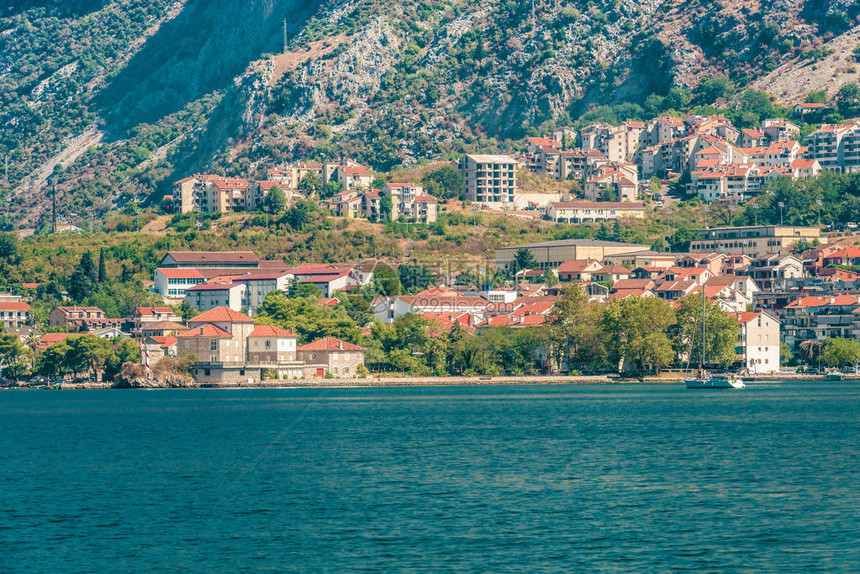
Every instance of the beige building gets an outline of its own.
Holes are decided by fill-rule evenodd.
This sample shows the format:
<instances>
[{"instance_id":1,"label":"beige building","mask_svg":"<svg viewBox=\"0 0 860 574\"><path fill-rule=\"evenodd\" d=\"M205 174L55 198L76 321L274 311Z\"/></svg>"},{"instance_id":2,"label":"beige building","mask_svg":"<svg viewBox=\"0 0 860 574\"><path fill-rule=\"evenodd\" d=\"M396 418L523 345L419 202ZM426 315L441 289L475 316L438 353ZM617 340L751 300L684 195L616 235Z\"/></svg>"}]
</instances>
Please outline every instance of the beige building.
<instances>
[{"instance_id":1,"label":"beige building","mask_svg":"<svg viewBox=\"0 0 860 574\"><path fill-rule=\"evenodd\" d=\"M621 218L633 218L640 219L644 217L645 209L643 203L627 202L594 202L582 201L580 202L555 202L550 204L547 210L547 218L552 221L572 223L580 223L613 220Z\"/></svg>"},{"instance_id":2,"label":"beige building","mask_svg":"<svg viewBox=\"0 0 860 574\"><path fill-rule=\"evenodd\" d=\"M744 254L753 257L761 257L768 254L789 252L799 243L817 241L821 243L827 243L827 238L821 235L819 227L808 227L768 225L764 226L752 226L709 228L698 231L699 238L691 242L690 253L706 253L719 252L729 254Z\"/></svg>"},{"instance_id":3,"label":"beige building","mask_svg":"<svg viewBox=\"0 0 860 574\"><path fill-rule=\"evenodd\" d=\"M336 377L348 377L355 376L357 367L364 364L365 348L331 337L327 337L299 347L297 351L298 360L303 363L305 376L312 377L318 377L325 376L327 372Z\"/></svg>"},{"instance_id":4,"label":"beige building","mask_svg":"<svg viewBox=\"0 0 860 574\"><path fill-rule=\"evenodd\" d=\"M780 369L780 322L775 318L764 312L741 312L736 315L740 325L738 345L743 364L751 374L778 373Z\"/></svg>"},{"instance_id":5,"label":"beige building","mask_svg":"<svg viewBox=\"0 0 860 574\"><path fill-rule=\"evenodd\" d=\"M458 166L465 180L466 197L469 201L500 206L513 204L517 189L516 168L517 162L512 158L505 155L486 155L470 154L465 156L458 162Z\"/></svg>"},{"instance_id":6,"label":"beige building","mask_svg":"<svg viewBox=\"0 0 860 574\"><path fill-rule=\"evenodd\" d=\"M496 270L504 270L510 265L519 249L526 248L532 253L540 269L557 268L565 261L576 260L595 259L599 261L607 260L611 255L628 254L649 251L650 247L645 245L583 239L568 239L498 248L495 251L495 264Z\"/></svg>"},{"instance_id":7,"label":"beige building","mask_svg":"<svg viewBox=\"0 0 860 574\"><path fill-rule=\"evenodd\" d=\"M30 317L30 306L23 301L21 297L12 295L0 295L0 330L4 327L18 327L27 323Z\"/></svg>"}]
</instances>

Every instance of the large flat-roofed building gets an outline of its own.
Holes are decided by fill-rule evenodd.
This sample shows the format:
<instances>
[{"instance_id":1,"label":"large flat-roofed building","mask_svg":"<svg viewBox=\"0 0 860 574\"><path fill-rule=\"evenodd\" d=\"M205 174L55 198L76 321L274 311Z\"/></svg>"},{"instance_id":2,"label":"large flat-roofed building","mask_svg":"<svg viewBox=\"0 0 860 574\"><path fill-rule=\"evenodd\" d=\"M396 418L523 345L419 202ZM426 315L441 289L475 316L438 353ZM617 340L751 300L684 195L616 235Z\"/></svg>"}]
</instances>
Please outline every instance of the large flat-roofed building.
<instances>
[{"instance_id":1,"label":"large flat-roofed building","mask_svg":"<svg viewBox=\"0 0 860 574\"><path fill-rule=\"evenodd\" d=\"M827 242L826 237L821 236L820 229L816 227L805 227L769 225L765 226L752 226L709 228L698 230L698 239L691 241L690 252L695 253L705 253L720 252L730 254L744 254L753 257L760 257L768 254L787 253L800 243L816 241L823 243Z\"/></svg>"},{"instance_id":2,"label":"large flat-roofed building","mask_svg":"<svg viewBox=\"0 0 860 574\"><path fill-rule=\"evenodd\" d=\"M540 269L556 268L566 261L592 259L602 261L613 255L624 254L629 254L641 251L649 251L650 247L646 245L583 239L569 239L498 248L495 252L495 264L496 270L505 270L514 259L518 250L524 248L528 249L534 257Z\"/></svg>"},{"instance_id":3,"label":"large flat-roofed building","mask_svg":"<svg viewBox=\"0 0 860 574\"><path fill-rule=\"evenodd\" d=\"M512 204L517 190L516 173L516 160L506 155L487 155L469 154L460 159L458 166L465 180L465 186L466 198L470 201L493 204Z\"/></svg>"}]
</instances>

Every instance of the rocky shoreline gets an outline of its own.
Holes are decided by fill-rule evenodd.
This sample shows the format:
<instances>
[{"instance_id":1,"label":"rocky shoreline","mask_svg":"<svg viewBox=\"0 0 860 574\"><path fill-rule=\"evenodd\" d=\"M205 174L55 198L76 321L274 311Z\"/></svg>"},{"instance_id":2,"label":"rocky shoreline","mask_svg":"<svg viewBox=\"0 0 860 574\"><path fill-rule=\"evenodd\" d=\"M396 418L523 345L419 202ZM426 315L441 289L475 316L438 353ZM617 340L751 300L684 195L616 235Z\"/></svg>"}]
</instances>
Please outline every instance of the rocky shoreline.
<instances>
[{"instance_id":1,"label":"rocky shoreline","mask_svg":"<svg viewBox=\"0 0 860 574\"><path fill-rule=\"evenodd\" d=\"M49 388L57 390L92 389L161 389L194 388L242 389L247 388L361 388L388 387L510 385L615 384L628 384L655 383L676 384L684 382L684 376L673 372L662 375L637 378L626 378L602 375L590 376L566 376L560 375L538 376L411 377L375 377L344 379L315 378L286 380L273 380L235 385L218 385L198 383L189 377L172 377L165 380L155 379L140 379L115 383L95 382L63 383ZM747 381L823 381L824 376L816 375L779 374L743 377ZM860 376L847 375L844 382L860 382ZM7 389L29 389L25 386L12 386Z\"/></svg>"}]
</instances>

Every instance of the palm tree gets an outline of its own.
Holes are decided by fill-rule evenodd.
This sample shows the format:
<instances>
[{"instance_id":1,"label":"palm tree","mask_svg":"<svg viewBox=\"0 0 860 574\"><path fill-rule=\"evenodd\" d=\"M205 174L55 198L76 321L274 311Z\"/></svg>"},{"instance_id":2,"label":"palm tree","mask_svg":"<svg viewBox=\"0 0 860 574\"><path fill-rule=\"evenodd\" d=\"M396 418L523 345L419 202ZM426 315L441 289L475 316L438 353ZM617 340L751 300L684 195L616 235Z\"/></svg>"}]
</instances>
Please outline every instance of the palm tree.
<instances>
[{"instance_id":1,"label":"palm tree","mask_svg":"<svg viewBox=\"0 0 860 574\"><path fill-rule=\"evenodd\" d=\"M822 342L815 340L809 340L799 343L799 349L801 356L806 363L810 365L820 365L824 345Z\"/></svg>"}]
</instances>

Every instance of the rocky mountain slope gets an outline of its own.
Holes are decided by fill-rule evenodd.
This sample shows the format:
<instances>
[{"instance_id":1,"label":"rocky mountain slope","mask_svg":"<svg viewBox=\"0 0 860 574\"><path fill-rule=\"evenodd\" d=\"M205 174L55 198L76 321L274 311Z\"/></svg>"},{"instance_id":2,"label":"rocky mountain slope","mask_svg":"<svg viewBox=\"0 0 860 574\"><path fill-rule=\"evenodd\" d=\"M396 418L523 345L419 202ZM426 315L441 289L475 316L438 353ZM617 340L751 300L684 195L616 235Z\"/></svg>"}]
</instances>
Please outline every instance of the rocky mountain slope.
<instances>
[{"instance_id":1,"label":"rocky mountain slope","mask_svg":"<svg viewBox=\"0 0 860 574\"><path fill-rule=\"evenodd\" d=\"M0 191L7 199L4 212L18 214L21 225L45 225L45 189L56 186L61 213L98 213L129 201L161 196L174 179L199 168L258 176L266 166L296 158L350 155L381 170L468 150L496 148L499 140L518 138L544 124L570 123L580 117L612 120L612 115L646 116L690 104L689 92L707 104L694 90L704 79L724 74L737 85L765 89L788 104L805 97L805 76L836 66L845 77L859 37L855 31L860 3L843 0L708 1L704 0L559 0L465 2L460 0L309 0L116 1L108 4L83 0L72 4L50 2L0 10L0 98L0 166L10 165ZM62 151L86 133L99 133L92 147L72 153ZM839 46L840 60L829 60L827 41Z\"/></svg>"}]
</instances>

